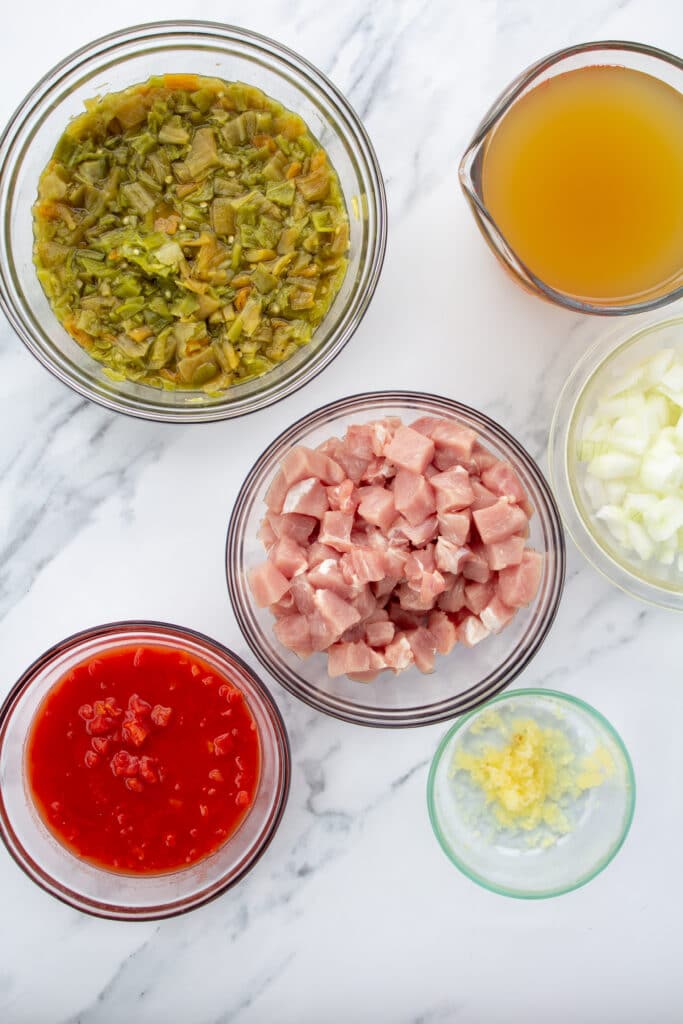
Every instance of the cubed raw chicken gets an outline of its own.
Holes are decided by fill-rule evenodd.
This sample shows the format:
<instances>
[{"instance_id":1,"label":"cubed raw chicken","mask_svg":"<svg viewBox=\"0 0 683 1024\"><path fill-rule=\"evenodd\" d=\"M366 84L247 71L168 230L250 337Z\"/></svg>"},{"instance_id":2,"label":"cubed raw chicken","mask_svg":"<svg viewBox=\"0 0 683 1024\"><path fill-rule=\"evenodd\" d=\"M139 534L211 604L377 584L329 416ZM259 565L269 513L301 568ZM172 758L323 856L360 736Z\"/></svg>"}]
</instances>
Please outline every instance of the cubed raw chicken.
<instances>
[{"instance_id":1,"label":"cubed raw chicken","mask_svg":"<svg viewBox=\"0 0 683 1024\"><path fill-rule=\"evenodd\" d=\"M310 585L316 589L326 589L331 590L344 599L350 601L357 592L357 587L348 581L342 569L341 562L336 559L327 559L310 568L305 577Z\"/></svg>"},{"instance_id":2,"label":"cubed raw chicken","mask_svg":"<svg viewBox=\"0 0 683 1024\"><path fill-rule=\"evenodd\" d=\"M399 632L391 643L386 646L384 653L384 659L387 667L393 670L395 674L405 670L414 663L413 651L405 633Z\"/></svg>"},{"instance_id":3,"label":"cubed raw chicken","mask_svg":"<svg viewBox=\"0 0 683 1024\"><path fill-rule=\"evenodd\" d=\"M326 484L341 484L345 478L344 470L336 461L320 451L302 446L294 446L284 457L281 464L281 471L290 487L298 482L311 477L316 478Z\"/></svg>"},{"instance_id":4,"label":"cubed raw chicken","mask_svg":"<svg viewBox=\"0 0 683 1024\"><path fill-rule=\"evenodd\" d=\"M315 528L319 525L319 521L315 517L296 513L286 514L269 513L266 518L276 536L281 537L288 536L300 544L305 544L309 539Z\"/></svg>"},{"instance_id":5,"label":"cubed raw chicken","mask_svg":"<svg viewBox=\"0 0 683 1024\"><path fill-rule=\"evenodd\" d=\"M439 534L442 538L454 544L458 547L462 547L466 544L469 534L471 526L471 513L468 507L459 512L443 512L438 515L438 521L437 526Z\"/></svg>"},{"instance_id":6,"label":"cubed raw chicken","mask_svg":"<svg viewBox=\"0 0 683 1024\"><path fill-rule=\"evenodd\" d=\"M431 430L431 437L435 444L437 449L445 449L455 454L462 461L466 462L471 459L473 447L477 437L476 433L469 428L452 420L443 420Z\"/></svg>"},{"instance_id":7,"label":"cubed raw chicken","mask_svg":"<svg viewBox=\"0 0 683 1024\"><path fill-rule=\"evenodd\" d=\"M463 576L458 576L451 582L446 591L438 597L437 604L439 609L451 613L456 613L465 607L465 588L466 582Z\"/></svg>"},{"instance_id":8,"label":"cubed raw chicken","mask_svg":"<svg viewBox=\"0 0 683 1024\"><path fill-rule=\"evenodd\" d=\"M463 546L458 546L440 536L436 542L436 564L439 570L457 575L461 572L466 561L470 558L471 554L469 547Z\"/></svg>"},{"instance_id":9,"label":"cubed raw chicken","mask_svg":"<svg viewBox=\"0 0 683 1024\"><path fill-rule=\"evenodd\" d=\"M289 590L290 582L283 574L271 561L268 560L249 571L249 582L255 602L260 607L266 607L275 603Z\"/></svg>"},{"instance_id":10,"label":"cubed raw chicken","mask_svg":"<svg viewBox=\"0 0 683 1024\"><path fill-rule=\"evenodd\" d=\"M494 505L473 511L473 519L482 541L487 544L503 541L528 525L528 518L523 510L505 498L499 498Z\"/></svg>"},{"instance_id":11,"label":"cubed raw chicken","mask_svg":"<svg viewBox=\"0 0 683 1024\"><path fill-rule=\"evenodd\" d=\"M480 611L479 617L484 626L494 633L500 632L512 619L516 613L516 609L508 607L501 599L497 592L491 599L485 608Z\"/></svg>"},{"instance_id":12,"label":"cubed raw chicken","mask_svg":"<svg viewBox=\"0 0 683 1024\"><path fill-rule=\"evenodd\" d=\"M455 625L444 611L439 610L435 610L430 613L428 624L428 629L434 640L437 652L442 655L448 655L457 642L457 633Z\"/></svg>"},{"instance_id":13,"label":"cubed raw chicken","mask_svg":"<svg viewBox=\"0 0 683 1024\"><path fill-rule=\"evenodd\" d=\"M430 478L430 483L436 492L436 505L439 513L458 511L472 504L474 497L469 475L462 466L456 466L451 469L439 473Z\"/></svg>"},{"instance_id":14,"label":"cubed raw chicken","mask_svg":"<svg viewBox=\"0 0 683 1024\"><path fill-rule=\"evenodd\" d=\"M512 608L518 608L529 605L536 595L542 575L543 565L543 557L536 551L527 548L524 553L521 563L501 570L498 577L498 589L501 600L508 606Z\"/></svg>"},{"instance_id":15,"label":"cubed raw chicken","mask_svg":"<svg viewBox=\"0 0 683 1024\"><path fill-rule=\"evenodd\" d=\"M384 647L392 642L395 634L395 626L390 620L370 622L366 624L365 629L366 641L372 648Z\"/></svg>"},{"instance_id":16,"label":"cubed raw chicken","mask_svg":"<svg viewBox=\"0 0 683 1024\"><path fill-rule=\"evenodd\" d=\"M312 477L297 481L288 491L285 498L282 510L285 514L295 513L312 517L316 519L321 519L329 508L326 491L319 479Z\"/></svg>"},{"instance_id":17,"label":"cubed raw chicken","mask_svg":"<svg viewBox=\"0 0 683 1024\"><path fill-rule=\"evenodd\" d=\"M329 546L318 541L315 541L308 550L308 559L309 567L312 568L321 562L330 559L335 560L339 560L340 556L340 552Z\"/></svg>"},{"instance_id":18,"label":"cubed raw chicken","mask_svg":"<svg viewBox=\"0 0 683 1024\"><path fill-rule=\"evenodd\" d=\"M341 566L344 577L348 582L354 585L380 581L386 577L386 558L383 553L375 549L367 547L357 547L342 556Z\"/></svg>"},{"instance_id":19,"label":"cubed raw chicken","mask_svg":"<svg viewBox=\"0 0 683 1024\"><path fill-rule=\"evenodd\" d=\"M324 514L320 531L318 537L318 541L342 552L350 551L353 546L351 539L351 532L354 522L354 517L337 511L329 511Z\"/></svg>"},{"instance_id":20,"label":"cubed raw chicken","mask_svg":"<svg viewBox=\"0 0 683 1024\"><path fill-rule=\"evenodd\" d=\"M293 579L291 583L290 590L296 610L301 614L309 616L314 613L315 609L314 595L315 591L312 585L305 576L298 576Z\"/></svg>"},{"instance_id":21,"label":"cubed raw chicken","mask_svg":"<svg viewBox=\"0 0 683 1024\"><path fill-rule=\"evenodd\" d=\"M336 643L328 650L328 674L333 678L345 675L355 675L359 673L376 672L385 667L383 659L362 640L355 643Z\"/></svg>"},{"instance_id":22,"label":"cubed raw chicken","mask_svg":"<svg viewBox=\"0 0 683 1024\"><path fill-rule=\"evenodd\" d=\"M304 614L292 614L278 620L274 626L274 632L280 643L293 652L301 659L307 659L313 652L311 641L309 619Z\"/></svg>"},{"instance_id":23,"label":"cubed raw chicken","mask_svg":"<svg viewBox=\"0 0 683 1024\"><path fill-rule=\"evenodd\" d=\"M279 513L281 512L287 492L289 489L289 485L283 473L279 471L274 477L269 486L266 492L265 499L265 503L272 512Z\"/></svg>"},{"instance_id":24,"label":"cubed raw chicken","mask_svg":"<svg viewBox=\"0 0 683 1024\"><path fill-rule=\"evenodd\" d=\"M412 652L415 665L422 672L426 674L433 673L436 649L436 640L426 627L422 626L415 630L407 631L406 636Z\"/></svg>"},{"instance_id":25,"label":"cubed raw chicken","mask_svg":"<svg viewBox=\"0 0 683 1024\"><path fill-rule=\"evenodd\" d=\"M409 541L412 546L418 548L423 546L438 536L438 518L434 515L415 525L411 525L405 517L401 516L397 519L392 528L398 534L400 534Z\"/></svg>"},{"instance_id":26,"label":"cubed raw chicken","mask_svg":"<svg viewBox=\"0 0 683 1024\"><path fill-rule=\"evenodd\" d=\"M360 621L361 617L357 609L330 590L319 589L314 593L314 601L318 614L336 640L350 627Z\"/></svg>"},{"instance_id":27,"label":"cubed raw chicken","mask_svg":"<svg viewBox=\"0 0 683 1024\"><path fill-rule=\"evenodd\" d=\"M495 461L492 465L482 471L480 475L483 484L496 495L507 498L512 502L523 504L526 500L526 493L516 473L510 464L502 461Z\"/></svg>"},{"instance_id":28,"label":"cubed raw chicken","mask_svg":"<svg viewBox=\"0 0 683 1024\"><path fill-rule=\"evenodd\" d=\"M422 474L433 458L435 450L434 442L424 435L406 426L401 426L396 431L393 437L384 450L385 457L398 466L415 474Z\"/></svg>"},{"instance_id":29,"label":"cubed raw chicken","mask_svg":"<svg viewBox=\"0 0 683 1024\"><path fill-rule=\"evenodd\" d=\"M492 599L495 593L495 586L493 580L485 583L470 582L465 585L465 606L475 615L479 615Z\"/></svg>"},{"instance_id":30,"label":"cubed raw chicken","mask_svg":"<svg viewBox=\"0 0 683 1024\"><path fill-rule=\"evenodd\" d=\"M285 536L279 539L273 548L270 556L273 563L288 580L308 569L307 551L291 537Z\"/></svg>"},{"instance_id":31,"label":"cubed raw chicken","mask_svg":"<svg viewBox=\"0 0 683 1024\"><path fill-rule=\"evenodd\" d=\"M521 562L525 546L525 538L515 533L505 540L485 545L486 557L490 568L497 571L512 565L517 565Z\"/></svg>"},{"instance_id":32,"label":"cubed raw chicken","mask_svg":"<svg viewBox=\"0 0 683 1024\"><path fill-rule=\"evenodd\" d=\"M327 455L342 467L345 476L349 478L357 485L359 484L368 464L367 460L357 458L350 453L344 441L337 438L331 438L319 445L317 451Z\"/></svg>"},{"instance_id":33,"label":"cubed raw chicken","mask_svg":"<svg viewBox=\"0 0 683 1024\"><path fill-rule=\"evenodd\" d=\"M472 512L494 505L498 499L496 495L483 485L480 480L475 477L471 479L471 485L474 497L471 507Z\"/></svg>"},{"instance_id":34,"label":"cubed raw chicken","mask_svg":"<svg viewBox=\"0 0 683 1024\"><path fill-rule=\"evenodd\" d=\"M464 561L462 569L463 576L468 580L483 583L487 582L490 578L491 572L486 554L486 549L484 545L476 541L470 543L470 553Z\"/></svg>"},{"instance_id":35,"label":"cubed raw chicken","mask_svg":"<svg viewBox=\"0 0 683 1024\"><path fill-rule=\"evenodd\" d=\"M436 504L434 491L429 481L422 474L401 468L394 479L393 492L395 507L407 520L412 525L419 525L436 512Z\"/></svg>"},{"instance_id":36,"label":"cubed raw chicken","mask_svg":"<svg viewBox=\"0 0 683 1024\"><path fill-rule=\"evenodd\" d=\"M343 483L335 485L327 486L326 491L330 510L340 511L346 514L353 514L358 506L360 497L356 488L352 481L347 478Z\"/></svg>"},{"instance_id":37,"label":"cubed raw chicken","mask_svg":"<svg viewBox=\"0 0 683 1024\"><path fill-rule=\"evenodd\" d=\"M457 627L457 633L458 639L464 646L473 647L490 635L490 630L481 621L476 615L467 615Z\"/></svg>"},{"instance_id":38,"label":"cubed raw chicken","mask_svg":"<svg viewBox=\"0 0 683 1024\"><path fill-rule=\"evenodd\" d=\"M376 486L359 487L360 502L358 509L358 515L368 523L376 526L386 533L397 516L393 493L383 487Z\"/></svg>"}]
</instances>

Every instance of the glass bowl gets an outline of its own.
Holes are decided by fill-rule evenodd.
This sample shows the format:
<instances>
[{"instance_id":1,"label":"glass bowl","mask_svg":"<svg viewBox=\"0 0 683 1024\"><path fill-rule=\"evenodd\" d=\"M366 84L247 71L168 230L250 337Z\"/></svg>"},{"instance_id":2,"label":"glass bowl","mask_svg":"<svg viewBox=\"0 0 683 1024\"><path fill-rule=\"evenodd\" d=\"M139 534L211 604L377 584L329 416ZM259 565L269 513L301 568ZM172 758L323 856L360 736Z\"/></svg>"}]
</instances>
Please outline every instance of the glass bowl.
<instances>
[{"instance_id":1,"label":"glass bowl","mask_svg":"<svg viewBox=\"0 0 683 1024\"><path fill-rule=\"evenodd\" d=\"M614 381L636 365L662 348L673 348L683 354L683 317L650 324L633 333L623 329L597 341L581 358L568 378L558 399L549 434L549 466L551 482L565 526L579 549L589 562L618 587L641 600L673 610L683 611L683 575L674 567L661 566L653 560L645 561L621 549L603 522L597 518L586 488L586 472L579 460L580 444L587 418L593 413L598 397L613 386Z\"/></svg>"},{"instance_id":2,"label":"glass bowl","mask_svg":"<svg viewBox=\"0 0 683 1024\"><path fill-rule=\"evenodd\" d=\"M488 417L448 398L406 391L387 391L353 396L324 406L295 422L268 447L251 469L237 497L228 527L226 561L228 589L235 615L248 644L267 671L295 696L312 706L339 719L370 726L400 727L424 725L448 719L480 704L509 685L534 657L547 635L556 614L564 582L565 550L560 519L552 494L536 463L513 437ZM265 508L263 496L285 453L295 444L317 445L330 436L342 434L349 425L387 416L399 416L407 423L423 414L455 418L477 432L480 439L498 457L510 461L521 480L536 511L530 523L529 543L545 555L543 573L537 595L529 607L521 609L506 629L469 650L458 644L450 657L437 656L434 674L424 676L414 667L395 677L385 672L370 684L328 676L326 655L317 653L303 662L276 641L272 628L274 620L269 610L256 607L247 579L249 571L264 560L265 554L257 535Z\"/></svg>"},{"instance_id":3,"label":"glass bowl","mask_svg":"<svg viewBox=\"0 0 683 1024\"><path fill-rule=\"evenodd\" d=\"M373 147L357 115L336 87L308 61L270 39L235 27L202 22L178 21L138 26L103 37L72 54L40 80L13 115L0 142L0 302L12 326L33 354L57 377L85 397L111 409L147 419L174 422L195 422L225 419L261 409L302 387L332 361L356 330L372 298L382 266L386 243L387 219L384 185ZM32 261L32 206L36 198L38 179L68 121L83 109L83 100L148 80L149 76L172 70L242 81L256 86L301 116L329 154L340 181L350 219L350 262L344 282L333 304L308 345L266 375L213 396L200 391L167 391L126 381L114 383L104 375L103 368L75 342L57 320L38 281Z\"/></svg>"},{"instance_id":4,"label":"glass bowl","mask_svg":"<svg viewBox=\"0 0 683 1024\"><path fill-rule=\"evenodd\" d=\"M447 856L468 878L491 891L516 898L539 899L562 895L591 881L610 863L625 841L634 815L635 781L631 761L624 744L609 722L594 708L573 696L549 690L522 689L496 698L485 707L460 719L443 738L433 759L428 780L427 795L430 820L437 839ZM462 771L453 773L453 761L459 750L479 757L485 748L500 745L500 723L509 728L517 718L532 719L543 728L559 729L569 742L575 757L589 757L599 751L602 762L613 766L600 785L584 790L578 798L571 798L561 807L572 830L556 839L541 828L531 832L502 828L497 822L480 788Z\"/></svg>"},{"instance_id":5,"label":"glass bowl","mask_svg":"<svg viewBox=\"0 0 683 1024\"><path fill-rule=\"evenodd\" d=\"M40 656L17 681L0 710L0 836L18 865L43 889L74 908L96 916L121 920L151 920L174 916L203 905L237 883L250 870L269 845L279 825L287 800L290 778L290 751L284 723L270 693L243 661L219 643L195 631L164 623L132 621L100 625L65 639ZM25 743L35 712L51 687L72 667L100 652L139 642L190 652L231 678L242 691L257 726L261 751L261 774L253 806L235 833L214 853L186 869L155 875L136 876L105 870L77 857L57 840L38 815L27 787L24 767Z\"/></svg>"},{"instance_id":6,"label":"glass bowl","mask_svg":"<svg viewBox=\"0 0 683 1024\"><path fill-rule=\"evenodd\" d=\"M459 171L460 183L480 231L496 256L516 280L530 292L572 310L600 315L621 315L654 309L683 296L683 284L680 273L676 280L665 282L645 296L638 296L630 303L619 299L591 302L554 289L537 277L517 255L499 229L484 201L482 177L487 144L495 130L512 106L537 85L565 72L598 65L616 65L646 73L683 92L683 61L675 55L644 44L627 41L606 40L586 43L559 50L533 64L523 72L503 91L483 118L462 158Z\"/></svg>"}]
</instances>

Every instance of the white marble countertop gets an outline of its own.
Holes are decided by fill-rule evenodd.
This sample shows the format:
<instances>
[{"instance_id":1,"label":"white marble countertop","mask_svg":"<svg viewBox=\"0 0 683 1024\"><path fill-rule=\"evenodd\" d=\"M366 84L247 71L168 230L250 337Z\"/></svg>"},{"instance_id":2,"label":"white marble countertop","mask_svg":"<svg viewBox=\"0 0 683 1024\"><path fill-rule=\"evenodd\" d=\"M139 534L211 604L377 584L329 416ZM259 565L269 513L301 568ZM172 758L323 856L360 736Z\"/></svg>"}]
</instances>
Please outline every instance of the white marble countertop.
<instances>
[{"instance_id":1,"label":"white marble countertop","mask_svg":"<svg viewBox=\"0 0 683 1024\"><path fill-rule=\"evenodd\" d=\"M206 426L172 427L135 421L92 406L52 379L24 349L4 320L0 324L0 546L0 696L37 654L63 636L98 622L135 616L176 621L213 635L254 663L231 613L224 580L223 547L228 514L241 481L255 456L286 424L317 405L362 388L410 387L441 392L483 409L510 429L545 466L545 441L555 397L574 359L607 324L550 307L523 293L500 270L479 236L456 184L457 160L482 112L511 77L537 57L567 44L597 38L633 38L681 51L683 8L674 0L375 0L263 0L247 6L206 0L193 8L174 0L88 4L81 0L12 5L2 20L0 118L3 122L39 75L90 37L143 20L178 16L240 22L289 44L327 71L363 117L386 176L390 213L389 249L376 297L357 334L334 364L299 394L246 420ZM272 1024L416 1024L544 1021L560 1024L661 1024L681 1021L683 773L681 619L629 600L592 571L570 544L565 596L549 639L518 684L563 688L594 703L619 729L634 759L639 799L630 838L610 868L586 888L555 900L529 904L491 895L468 881L449 864L431 834L425 800L427 766L445 726L394 732L356 728L312 712L271 684L290 731L294 768L288 811L273 844L244 882L208 907L162 924L119 924L82 917L37 889L0 848L0 1021L4 1024ZM202 536L190 566L182 563L182 524L199 519ZM405 299L437 284L440 300L429 312Z\"/></svg>"}]
</instances>

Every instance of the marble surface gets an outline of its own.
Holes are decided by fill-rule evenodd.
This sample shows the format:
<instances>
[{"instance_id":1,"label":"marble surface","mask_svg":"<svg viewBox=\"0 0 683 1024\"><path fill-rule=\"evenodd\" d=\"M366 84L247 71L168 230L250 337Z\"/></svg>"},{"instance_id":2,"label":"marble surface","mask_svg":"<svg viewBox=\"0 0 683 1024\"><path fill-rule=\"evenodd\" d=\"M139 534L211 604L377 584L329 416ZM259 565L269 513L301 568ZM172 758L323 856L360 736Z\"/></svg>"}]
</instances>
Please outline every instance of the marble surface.
<instances>
[{"instance_id":1,"label":"marble surface","mask_svg":"<svg viewBox=\"0 0 683 1024\"><path fill-rule=\"evenodd\" d=\"M272 687L291 733L294 767L289 809L269 851L239 888L183 919L156 924L116 924L83 917L38 891L0 849L0 1021L4 1024L266 1024L436 1024L552 1020L557 1024L674 1024L683 1013L680 847L683 841L681 619L636 603L607 586L570 545L567 588L552 634L519 683L563 688L592 702L611 719L631 749L638 781L638 805L630 838L608 871L583 890L553 901L526 904L488 894L460 876L444 857L430 832L425 803L426 768L445 727L396 732L365 730L324 718ZM301 393L244 421L186 428L150 424L119 417L88 404L50 377L21 346L4 320L0 324L0 550L0 696L37 653L67 634L100 621L138 616L176 621L212 634L254 663L231 615L221 563L227 518L241 480L258 452L296 416L353 390L403 386L438 391L473 404L504 423L544 465L547 430L556 394L575 359L606 324L543 305L505 278L479 237L456 184L457 161L481 113L511 77L537 57L567 44L593 38L633 38L680 50L683 10L675 0L424 0L260 1L250 5L247 26L275 36L321 65L364 117L386 177L391 220L388 259L373 303L358 333L332 367ZM13 3L2 19L0 117L3 122L38 75L91 37L141 20L177 16L243 22L244 5L207 0L193 8L174 0L104 4ZM192 524L202 532L191 565L182 562L183 533ZM408 297L432 294L436 282L440 299L429 310Z\"/></svg>"}]
</instances>

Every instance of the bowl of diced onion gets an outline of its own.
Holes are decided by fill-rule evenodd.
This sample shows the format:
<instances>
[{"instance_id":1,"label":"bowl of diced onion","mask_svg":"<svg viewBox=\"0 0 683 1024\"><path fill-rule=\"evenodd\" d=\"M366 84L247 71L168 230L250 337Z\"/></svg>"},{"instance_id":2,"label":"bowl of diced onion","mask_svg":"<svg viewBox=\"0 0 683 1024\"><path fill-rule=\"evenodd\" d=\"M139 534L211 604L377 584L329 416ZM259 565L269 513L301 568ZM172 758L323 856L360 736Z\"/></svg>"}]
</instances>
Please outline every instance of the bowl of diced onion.
<instances>
[{"instance_id":1,"label":"bowl of diced onion","mask_svg":"<svg viewBox=\"0 0 683 1024\"><path fill-rule=\"evenodd\" d=\"M683 317L646 325L639 330L602 339L583 356L566 382L556 407L549 439L550 476L564 523L583 555L613 583L630 594L655 605L683 612Z\"/></svg>"}]
</instances>

